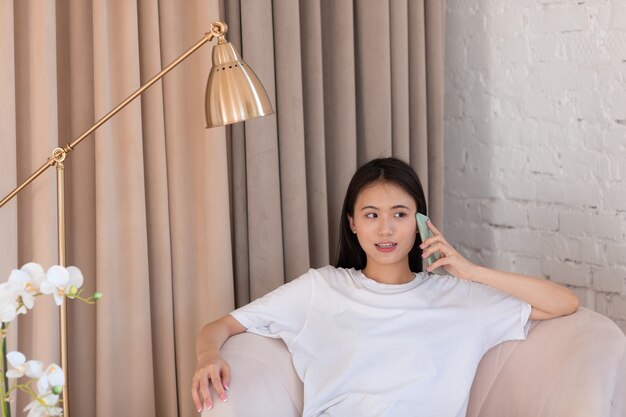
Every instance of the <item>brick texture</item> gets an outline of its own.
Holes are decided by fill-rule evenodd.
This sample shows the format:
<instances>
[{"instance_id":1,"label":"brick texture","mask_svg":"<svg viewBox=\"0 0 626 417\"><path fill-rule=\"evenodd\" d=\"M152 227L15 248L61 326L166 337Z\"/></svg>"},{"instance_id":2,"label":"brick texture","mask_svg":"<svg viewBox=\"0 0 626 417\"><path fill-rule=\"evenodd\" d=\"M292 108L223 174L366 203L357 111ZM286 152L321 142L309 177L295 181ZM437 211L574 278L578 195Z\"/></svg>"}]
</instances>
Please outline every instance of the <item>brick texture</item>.
<instances>
[{"instance_id":1,"label":"brick texture","mask_svg":"<svg viewBox=\"0 0 626 417\"><path fill-rule=\"evenodd\" d=\"M446 40L445 155L445 234L460 252L473 261L492 267L540 276L573 288L583 305L609 316L626 332L626 6L623 0L447 0Z\"/></svg>"}]
</instances>

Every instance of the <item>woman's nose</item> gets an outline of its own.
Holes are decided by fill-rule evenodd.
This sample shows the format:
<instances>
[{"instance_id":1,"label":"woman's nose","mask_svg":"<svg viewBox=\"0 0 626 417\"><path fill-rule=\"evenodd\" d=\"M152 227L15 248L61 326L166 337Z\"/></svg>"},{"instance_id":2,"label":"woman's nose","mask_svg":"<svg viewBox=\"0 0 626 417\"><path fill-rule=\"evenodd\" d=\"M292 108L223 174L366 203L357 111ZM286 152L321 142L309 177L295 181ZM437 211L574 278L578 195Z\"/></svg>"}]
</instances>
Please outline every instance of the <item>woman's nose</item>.
<instances>
[{"instance_id":1,"label":"woman's nose","mask_svg":"<svg viewBox=\"0 0 626 417\"><path fill-rule=\"evenodd\" d=\"M391 234L392 234L392 227L391 220L389 219L381 218L381 220L379 223L378 235L381 236L387 236Z\"/></svg>"}]
</instances>

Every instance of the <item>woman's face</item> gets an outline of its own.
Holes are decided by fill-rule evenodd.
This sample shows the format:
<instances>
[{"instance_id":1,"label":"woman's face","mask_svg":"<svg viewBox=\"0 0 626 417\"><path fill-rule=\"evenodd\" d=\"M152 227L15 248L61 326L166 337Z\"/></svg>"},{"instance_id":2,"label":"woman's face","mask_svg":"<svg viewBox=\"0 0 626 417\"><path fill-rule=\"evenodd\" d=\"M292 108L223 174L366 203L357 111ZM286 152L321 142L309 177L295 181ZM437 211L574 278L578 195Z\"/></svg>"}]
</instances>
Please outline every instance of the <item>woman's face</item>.
<instances>
[{"instance_id":1,"label":"woman's face","mask_svg":"<svg viewBox=\"0 0 626 417\"><path fill-rule=\"evenodd\" d=\"M415 242L417 230L416 215L416 203L412 196L393 183L378 181L362 190L356 200L353 216L349 216L350 226L355 231L360 245L366 254L367 258L367 269L374 269L385 268L389 266L400 267L408 267L408 255Z\"/></svg>"}]
</instances>

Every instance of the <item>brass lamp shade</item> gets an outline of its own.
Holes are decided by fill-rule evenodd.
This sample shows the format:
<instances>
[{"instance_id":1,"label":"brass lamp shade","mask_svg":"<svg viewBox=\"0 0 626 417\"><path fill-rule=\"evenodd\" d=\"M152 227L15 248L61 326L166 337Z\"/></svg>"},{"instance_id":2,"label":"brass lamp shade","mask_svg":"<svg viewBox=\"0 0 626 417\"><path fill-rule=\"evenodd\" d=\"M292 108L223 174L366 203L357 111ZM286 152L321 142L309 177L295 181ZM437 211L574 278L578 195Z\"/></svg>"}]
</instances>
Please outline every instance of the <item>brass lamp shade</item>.
<instances>
[{"instance_id":1,"label":"brass lamp shade","mask_svg":"<svg viewBox=\"0 0 626 417\"><path fill-rule=\"evenodd\" d=\"M230 42L222 41L222 37L219 43L213 47L212 58L213 65L207 82L205 100L205 105L207 128L222 126L273 113L269 99L265 90L254 72L241 58L235 47Z\"/></svg>"}]
</instances>

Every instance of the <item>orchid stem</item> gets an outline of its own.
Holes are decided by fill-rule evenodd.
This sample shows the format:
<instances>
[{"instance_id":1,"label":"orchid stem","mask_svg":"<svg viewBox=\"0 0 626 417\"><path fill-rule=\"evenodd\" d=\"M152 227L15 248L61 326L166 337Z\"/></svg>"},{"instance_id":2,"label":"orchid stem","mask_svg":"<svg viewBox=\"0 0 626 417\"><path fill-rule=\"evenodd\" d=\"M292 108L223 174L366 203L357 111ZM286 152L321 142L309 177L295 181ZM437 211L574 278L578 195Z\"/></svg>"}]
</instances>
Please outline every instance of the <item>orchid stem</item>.
<instances>
[{"instance_id":1,"label":"orchid stem","mask_svg":"<svg viewBox=\"0 0 626 417\"><path fill-rule=\"evenodd\" d=\"M7 323L2 322L1 328L2 332L2 359L1 363L2 381L2 388L0 391L0 399L2 402L2 417L10 417L11 415L10 405L8 401L8 379L6 375L7 365L7 354L6 337L6 333Z\"/></svg>"}]
</instances>

